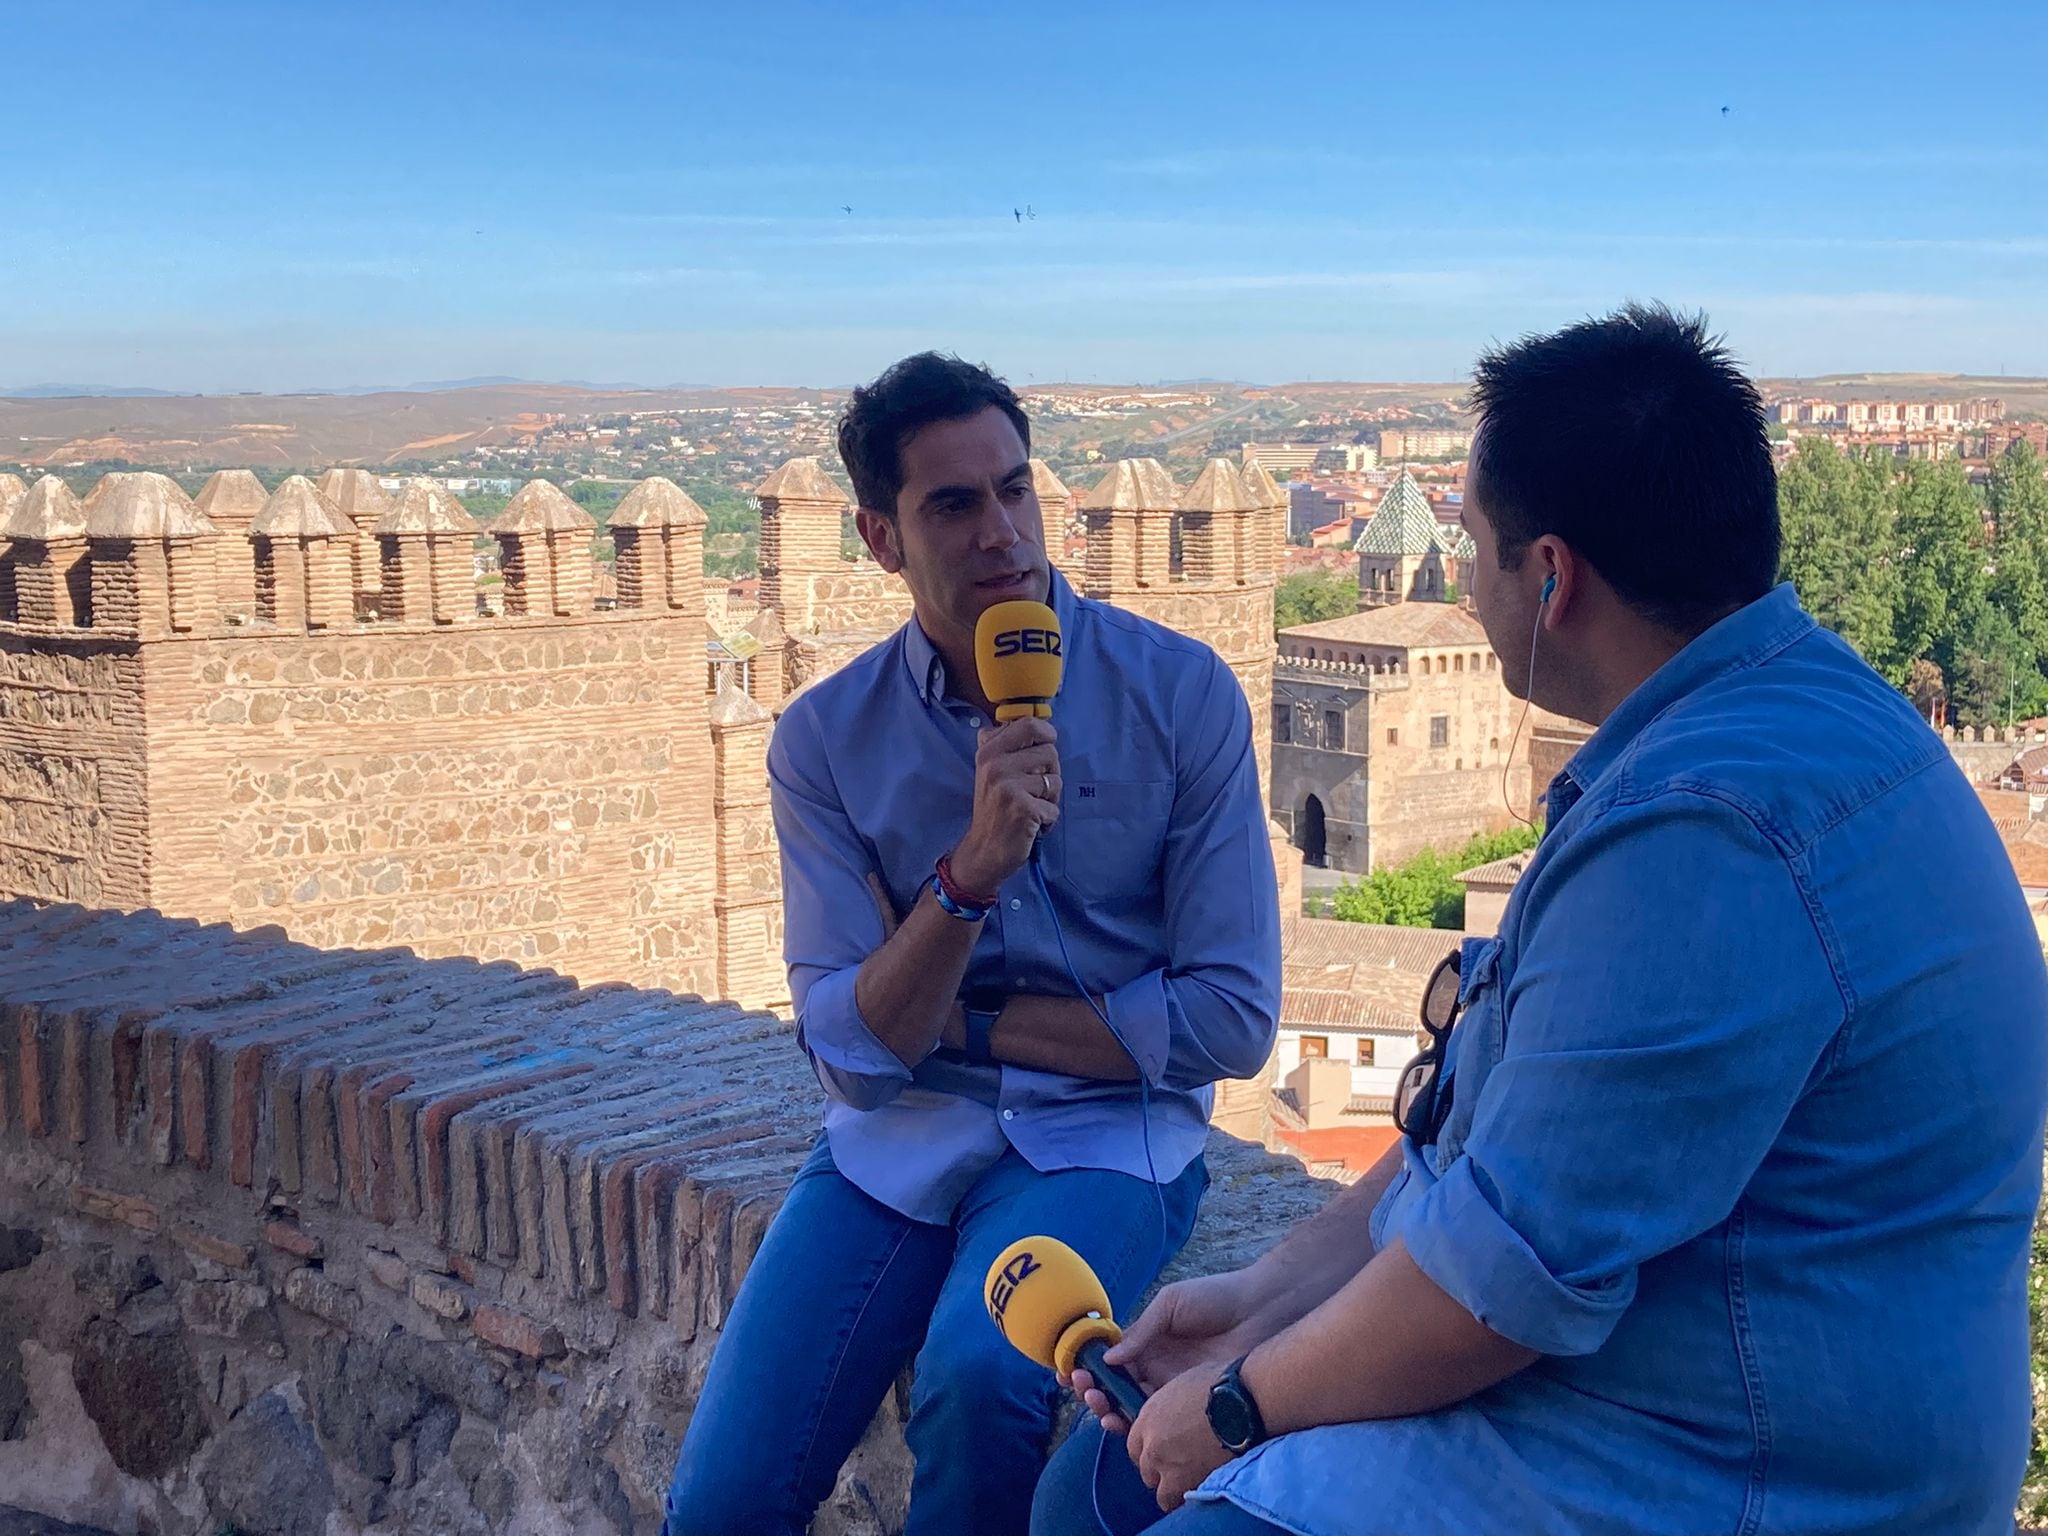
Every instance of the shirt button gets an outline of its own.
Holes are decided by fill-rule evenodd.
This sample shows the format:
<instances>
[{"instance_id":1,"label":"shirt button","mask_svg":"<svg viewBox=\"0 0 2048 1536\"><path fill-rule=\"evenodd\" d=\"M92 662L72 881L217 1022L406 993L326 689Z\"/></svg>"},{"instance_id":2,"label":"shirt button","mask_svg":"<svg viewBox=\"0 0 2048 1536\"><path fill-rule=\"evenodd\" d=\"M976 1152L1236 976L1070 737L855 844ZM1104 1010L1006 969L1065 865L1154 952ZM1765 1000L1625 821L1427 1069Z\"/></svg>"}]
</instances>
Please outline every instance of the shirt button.
<instances>
[{"instance_id":1,"label":"shirt button","mask_svg":"<svg viewBox=\"0 0 2048 1536\"><path fill-rule=\"evenodd\" d=\"M1021 909L1021 899L1013 898L1009 902L1010 909L1014 911Z\"/></svg>"},{"instance_id":2,"label":"shirt button","mask_svg":"<svg viewBox=\"0 0 2048 1536\"><path fill-rule=\"evenodd\" d=\"M977 715L969 715L968 722L972 728L979 729L983 723L981 717Z\"/></svg>"},{"instance_id":3,"label":"shirt button","mask_svg":"<svg viewBox=\"0 0 2048 1536\"><path fill-rule=\"evenodd\" d=\"M1012 978L1012 985L1014 989L1021 991L1026 985L1025 979L1019 975Z\"/></svg>"},{"instance_id":4,"label":"shirt button","mask_svg":"<svg viewBox=\"0 0 2048 1536\"><path fill-rule=\"evenodd\" d=\"M1006 1108L1002 1110L1002 1118L1007 1121L1015 1118L1016 1111L1011 1108Z\"/></svg>"}]
</instances>

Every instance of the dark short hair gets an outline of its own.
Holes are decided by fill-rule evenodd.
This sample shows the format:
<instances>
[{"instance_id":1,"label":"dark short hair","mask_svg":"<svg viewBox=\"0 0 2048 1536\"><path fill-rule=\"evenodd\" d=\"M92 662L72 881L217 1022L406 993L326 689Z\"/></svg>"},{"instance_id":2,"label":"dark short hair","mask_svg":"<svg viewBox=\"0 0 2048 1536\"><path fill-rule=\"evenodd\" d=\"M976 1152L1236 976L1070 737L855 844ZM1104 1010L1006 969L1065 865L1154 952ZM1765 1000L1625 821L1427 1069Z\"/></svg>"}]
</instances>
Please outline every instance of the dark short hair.
<instances>
[{"instance_id":1,"label":"dark short hair","mask_svg":"<svg viewBox=\"0 0 2048 1536\"><path fill-rule=\"evenodd\" d=\"M1775 478L1760 395L1701 316L1682 317L1663 305L1630 304L1612 314L1486 351L1476 363L1472 404L1481 417L1470 470L1472 496L1492 522L1502 568L1518 569L1531 540L1548 533L1588 561L1632 609L1690 637L1770 590L1777 578L1781 538Z\"/></svg>"},{"instance_id":2,"label":"dark short hair","mask_svg":"<svg viewBox=\"0 0 2048 1536\"><path fill-rule=\"evenodd\" d=\"M991 407L999 408L1015 428L1028 454L1031 440L1029 422L1014 391L986 367L929 351L900 359L870 384L855 389L838 425L839 455L852 481L858 506L893 517L903 482L900 452L913 435L935 422L964 419Z\"/></svg>"}]
</instances>

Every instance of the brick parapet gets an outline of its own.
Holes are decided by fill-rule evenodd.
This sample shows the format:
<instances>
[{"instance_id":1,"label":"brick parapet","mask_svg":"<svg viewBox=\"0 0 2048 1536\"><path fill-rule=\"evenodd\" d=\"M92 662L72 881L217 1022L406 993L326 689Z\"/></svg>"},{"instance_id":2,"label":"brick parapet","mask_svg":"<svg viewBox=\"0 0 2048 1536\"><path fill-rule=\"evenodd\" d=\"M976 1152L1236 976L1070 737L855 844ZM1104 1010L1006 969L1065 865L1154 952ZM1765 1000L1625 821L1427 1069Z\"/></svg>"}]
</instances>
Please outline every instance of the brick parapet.
<instances>
[{"instance_id":1,"label":"brick parapet","mask_svg":"<svg viewBox=\"0 0 2048 1536\"><path fill-rule=\"evenodd\" d=\"M787 1022L776 1015L660 990L575 986L559 975L464 959L424 960L396 950L320 951L263 931L23 902L0 903L0 1222L49 1251L42 1287L77 1307L20 1307L16 1321L49 1348L67 1348L59 1331L126 1299L96 1300L94 1273L138 1273L202 1363L204 1402L169 1404L233 1436L243 1408L276 1383L302 1382L305 1446L332 1468L334 1498L360 1523L489 1508L487 1493L563 1432L602 1475L524 1491L532 1513L594 1530L651 1529L696 1384L764 1233L816 1133L819 1097ZM1217 1135L1210 1142L1212 1193L1175 1274L1245 1263L1329 1193L1295 1162ZM462 1459L460 1482L414 1482L402 1469L446 1452L401 1414L372 1439L352 1428L356 1354L405 1401L447 1402L479 1444ZM847 1478L862 1486L873 1525L822 1514L822 1533L898 1530L909 1473L893 1398ZM159 1472L189 1491L167 1533L200 1536L228 1516L221 1492L174 1461ZM37 1454L105 1460L93 1436ZM88 1404L119 1450L119 1406ZM602 1418L560 1416L563 1402L610 1405Z\"/></svg>"}]
</instances>

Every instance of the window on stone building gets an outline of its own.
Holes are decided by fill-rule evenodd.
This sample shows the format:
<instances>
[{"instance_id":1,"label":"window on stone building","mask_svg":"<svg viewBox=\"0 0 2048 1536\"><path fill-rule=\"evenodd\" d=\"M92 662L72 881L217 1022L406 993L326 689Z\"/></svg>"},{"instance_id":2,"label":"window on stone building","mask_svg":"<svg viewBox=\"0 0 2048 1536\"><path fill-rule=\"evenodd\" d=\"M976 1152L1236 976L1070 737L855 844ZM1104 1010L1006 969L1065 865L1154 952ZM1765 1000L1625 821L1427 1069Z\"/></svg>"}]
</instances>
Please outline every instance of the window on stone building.
<instances>
[{"instance_id":1,"label":"window on stone building","mask_svg":"<svg viewBox=\"0 0 2048 1536\"><path fill-rule=\"evenodd\" d=\"M1292 742L1291 723L1291 710L1286 704L1274 704L1273 709L1273 738L1276 743L1287 744Z\"/></svg>"},{"instance_id":2,"label":"window on stone building","mask_svg":"<svg viewBox=\"0 0 2048 1536\"><path fill-rule=\"evenodd\" d=\"M1465 657L1461 654L1454 658L1454 670L1461 673L1465 670Z\"/></svg>"},{"instance_id":3,"label":"window on stone building","mask_svg":"<svg viewBox=\"0 0 2048 1536\"><path fill-rule=\"evenodd\" d=\"M1448 716L1440 715L1431 718L1431 746L1437 749L1448 745Z\"/></svg>"},{"instance_id":4,"label":"window on stone building","mask_svg":"<svg viewBox=\"0 0 2048 1536\"><path fill-rule=\"evenodd\" d=\"M1390 747L1398 746L1399 742L1398 728L1389 728L1387 731L1387 745Z\"/></svg>"},{"instance_id":5,"label":"window on stone building","mask_svg":"<svg viewBox=\"0 0 2048 1536\"><path fill-rule=\"evenodd\" d=\"M1300 1054L1302 1059L1327 1059L1329 1052L1328 1037L1319 1035L1301 1035L1300 1040Z\"/></svg>"},{"instance_id":6,"label":"window on stone building","mask_svg":"<svg viewBox=\"0 0 2048 1536\"><path fill-rule=\"evenodd\" d=\"M1370 1067L1376 1065L1376 1040L1371 1037L1361 1037L1357 1042L1357 1055L1356 1066Z\"/></svg>"},{"instance_id":7,"label":"window on stone building","mask_svg":"<svg viewBox=\"0 0 2048 1536\"><path fill-rule=\"evenodd\" d=\"M1481 657L1479 653L1473 653L1470 659L1472 670L1476 672L1481 669Z\"/></svg>"},{"instance_id":8,"label":"window on stone building","mask_svg":"<svg viewBox=\"0 0 2048 1536\"><path fill-rule=\"evenodd\" d=\"M1430 657L1425 656L1420 659L1419 667L1421 675L1425 676L1430 675L1431 669Z\"/></svg>"},{"instance_id":9,"label":"window on stone building","mask_svg":"<svg viewBox=\"0 0 2048 1536\"><path fill-rule=\"evenodd\" d=\"M1497 737L1489 738L1489 750L1495 751L1499 751L1499 741Z\"/></svg>"},{"instance_id":10,"label":"window on stone building","mask_svg":"<svg viewBox=\"0 0 2048 1536\"><path fill-rule=\"evenodd\" d=\"M1497 657L1489 653L1486 657L1486 670L1490 672L1497 669Z\"/></svg>"},{"instance_id":11,"label":"window on stone building","mask_svg":"<svg viewBox=\"0 0 2048 1536\"><path fill-rule=\"evenodd\" d=\"M1338 709L1325 709L1323 716L1323 744L1326 749L1336 751L1345 750L1345 725L1343 712Z\"/></svg>"}]
</instances>

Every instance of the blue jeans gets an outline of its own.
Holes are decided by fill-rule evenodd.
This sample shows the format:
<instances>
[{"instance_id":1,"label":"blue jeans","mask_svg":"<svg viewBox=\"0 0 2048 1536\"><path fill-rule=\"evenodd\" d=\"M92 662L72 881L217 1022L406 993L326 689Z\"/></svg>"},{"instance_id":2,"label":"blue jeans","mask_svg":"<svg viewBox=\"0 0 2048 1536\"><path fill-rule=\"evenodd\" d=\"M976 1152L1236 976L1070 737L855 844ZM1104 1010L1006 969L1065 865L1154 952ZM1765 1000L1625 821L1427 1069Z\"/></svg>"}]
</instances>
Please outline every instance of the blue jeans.
<instances>
[{"instance_id":1,"label":"blue jeans","mask_svg":"<svg viewBox=\"0 0 2048 1536\"><path fill-rule=\"evenodd\" d=\"M1091 1415L1084 1415L1048 1466L1037 1488L1029 1536L1132 1536L1144 1530L1155 1536L1285 1536L1284 1530L1225 1501L1185 1502L1171 1517L1163 1514L1151 1490L1145 1486L1120 1437L1108 1434Z\"/></svg>"},{"instance_id":2,"label":"blue jeans","mask_svg":"<svg viewBox=\"0 0 2048 1536\"><path fill-rule=\"evenodd\" d=\"M916 1357L907 1438L915 1464L905 1536L1024 1536L1062 1389L1050 1371L1024 1358L1003 1339L987 1317L981 1285L994 1257L1021 1235L1053 1235L1076 1249L1101 1277L1117 1315L1126 1315L1191 1230L1208 1175L1200 1158L1164 1187L1112 1171L1074 1170L1040 1173L1012 1151L974 1183L948 1227L912 1221L869 1197L839 1173L822 1138L767 1233L727 1320L682 1446L667 1501L664 1536L801 1536L905 1363Z\"/></svg>"}]
</instances>

